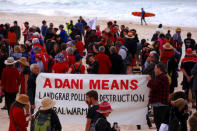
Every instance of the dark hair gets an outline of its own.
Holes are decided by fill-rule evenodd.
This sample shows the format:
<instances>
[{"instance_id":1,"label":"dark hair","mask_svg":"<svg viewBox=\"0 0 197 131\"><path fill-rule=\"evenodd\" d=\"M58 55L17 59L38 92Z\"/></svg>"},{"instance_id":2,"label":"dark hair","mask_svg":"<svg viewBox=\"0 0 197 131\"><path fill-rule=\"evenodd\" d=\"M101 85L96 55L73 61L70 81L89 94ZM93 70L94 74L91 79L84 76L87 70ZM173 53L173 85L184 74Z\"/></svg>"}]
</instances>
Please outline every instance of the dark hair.
<instances>
[{"instance_id":1,"label":"dark hair","mask_svg":"<svg viewBox=\"0 0 197 131\"><path fill-rule=\"evenodd\" d=\"M106 24L109 26L113 25L114 24L110 21Z\"/></svg>"},{"instance_id":2,"label":"dark hair","mask_svg":"<svg viewBox=\"0 0 197 131\"><path fill-rule=\"evenodd\" d=\"M184 92L183 91L180 91L173 93L173 97L170 99L173 101L178 100L176 99L182 98L186 100L186 96Z\"/></svg>"},{"instance_id":3,"label":"dark hair","mask_svg":"<svg viewBox=\"0 0 197 131\"><path fill-rule=\"evenodd\" d=\"M158 28L162 28L162 24L159 24Z\"/></svg>"},{"instance_id":4,"label":"dark hair","mask_svg":"<svg viewBox=\"0 0 197 131\"><path fill-rule=\"evenodd\" d=\"M191 32L188 32L187 35L187 37L191 37L192 36Z\"/></svg>"},{"instance_id":5,"label":"dark hair","mask_svg":"<svg viewBox=\"0 0 197 131\"><path fill-rule=\"evenodd\" d=\"M157 67L158 68L162 71L160 72L166 73L167 71L166 72L166 67L163 65L165 64L159 63L156 65Z\"/></svg>"},{"instance_id":6,"label":"dark hair","mask_svg":"<svg viewBox=\"0 0 197 131\"><path fill-rule=\"evenodd\" d=\"M25 22L24 24L29 25L29 22Z\"/></svg>"},{"instance_id":7,"label":"dark hair","mask_svg":"<svg viewBox=\"0 0 197 131\"><path fill-rule=\"evenodd\" d=\"M164 34L160 34L159 37L160 38L165 38L165 35Z\"/></svg>"},{"instance_id":8,"label":"dark hair","mask_svg":"<svg viewBox=\"0 0 197 131\"><path fill-rule=\"evenodd\" d=\"M63 43L62 45L61 43L61 48L62 52L64 50L66 50L67 46L67 45Z\"/></svg>"},{"instance_id":9,"label":"dark hair","mask_svg":"<svg viewBox=\"0 0 197 131\"><path fill-rule=\"evenodd\" d=\"M44 20L43 19L42 24L45 24L47 22Z\"/></svg>"},{"instance_id":10,"label":"dark hair","mask_svg":"<svg viewBox=\"0 0 197 131\"><path fill-rule=\"evenodd\" d=\"M98 95L97 91L92 90L86 93L86 95L90 97L91 99L91 97L95 99L96 100L98 100Z\"/></svg>"}]
</instances>

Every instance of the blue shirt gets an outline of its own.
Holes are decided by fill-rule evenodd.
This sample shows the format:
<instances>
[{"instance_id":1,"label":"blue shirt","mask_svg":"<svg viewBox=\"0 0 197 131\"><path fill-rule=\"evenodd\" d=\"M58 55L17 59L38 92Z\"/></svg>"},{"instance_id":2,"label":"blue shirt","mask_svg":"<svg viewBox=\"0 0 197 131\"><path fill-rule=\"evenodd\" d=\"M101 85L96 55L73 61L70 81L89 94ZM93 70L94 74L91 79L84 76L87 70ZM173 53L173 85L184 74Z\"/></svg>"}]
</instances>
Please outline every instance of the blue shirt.
<instances>
[{"instance_id":1,"label":"blue shirt","mask_svg":"<svg viewBox=\"0 0 197 131\"><path fill-rule=\"evenodd\" d=\"M47 28L48 27L44 25L43 24L41 28L42 36L44 36L45 38Z\"/></svg>"},{"instance_id":2,"label":"blue shirt","mask_svg":"<svg viewBox=\"0 0 197 131\"><path fill-rule=\"evenodd\" d=\"M76 27L77 26L79 31L82 32L83 24L81 22L77 22L79 23L76 23Z\"/></svg>"},{"instance_id":3,"label":"blue shirt","mask_svg":"<svg viewBox=\"0 0 197 131\"><path fill-rule=\"evenodd\" d=\"M60 33L60 38L61 36L62 43L66 43L68 40L68 36L65 30L62 30Z\"/></svg>"},{"instance_id":4,"label":"blue shirt","mask_svg":"<svg viewBox=\"0 0 197 131\"><path fill-rule=\"evenodd\" d=\"M145 17L145 11L143 9L141 13L142 17Z\"/></svg>"}]
</instances>

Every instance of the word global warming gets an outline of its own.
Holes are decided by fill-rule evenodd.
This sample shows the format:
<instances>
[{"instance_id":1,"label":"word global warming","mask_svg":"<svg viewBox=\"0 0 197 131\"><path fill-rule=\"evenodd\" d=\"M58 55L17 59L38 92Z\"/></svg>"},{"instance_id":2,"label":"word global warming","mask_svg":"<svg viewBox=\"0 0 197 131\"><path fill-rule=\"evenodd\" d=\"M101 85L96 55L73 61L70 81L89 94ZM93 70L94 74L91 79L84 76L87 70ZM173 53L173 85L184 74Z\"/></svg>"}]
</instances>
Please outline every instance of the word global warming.
<instances>
[{"instance_id":1,"label":"word global warming","mask_svg":"<svg viewBox=\"0 0 197 131\"><path fill-rule=\"evenodd\" d=\"M91 75L87 74L83 75L79 74L54 74L42 73L38 75L36 82L36 97L35 101L37 110L41 105L42 98L47 96L56 101L56 105L53 109L57 112L59 117L60 117L61 123L73 123L84 124L86 120L86 115L88 111L88 107L85 101L86 97L86 93L91 90L96 90L98 93L98 97L99 103L103 101L109 101L114 111L111 116L110 114L109 121L113 122L115 121L124 125L142 125L146 123L146 118L147 108L146 106L148 102L149 89L147 87L147 81L145 75Z\"/></svg>"}]
</instances>

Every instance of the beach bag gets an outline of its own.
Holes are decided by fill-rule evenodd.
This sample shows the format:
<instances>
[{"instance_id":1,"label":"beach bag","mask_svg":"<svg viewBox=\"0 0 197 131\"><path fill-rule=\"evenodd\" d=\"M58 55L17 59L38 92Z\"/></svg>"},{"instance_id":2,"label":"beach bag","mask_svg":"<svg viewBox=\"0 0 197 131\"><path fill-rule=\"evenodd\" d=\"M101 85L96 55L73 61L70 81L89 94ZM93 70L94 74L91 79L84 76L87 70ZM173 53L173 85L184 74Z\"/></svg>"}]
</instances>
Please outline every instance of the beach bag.
<instances>
[{"instance_id":1,"label":"beach bag","mask_svg":"<svg viewBox=\"0 0 197 131\"><path fill-rule=\"evenodd\" d=\"M74 63L73 65L74 69L73 73L74 71L74 74L81 74L80 70L81 66L81 63L77 69Z\"/></svg>"},{"instance_id":2,"label":"beach bag","mask_svg":"<svg viewBox=\"0 0 197 131\"><path fill-rule=\"evenodd\" d=\"M53 131L51 125L51 114L49 114L39 113L37 117L35 119L34 127L34 131Z\"/></svg>"},{"instance_id":3,"label":"beach bag","mask_svg":"<svg viewBox=\"0 0 197 131\"><path fill-rule=\"evenodd\" d=\"M169 126L168 131L181 131L181 127L180 122L175 114L175 107L172 106L170 112L169 122Z\"/></svg>"},{"instance_id":4,"label":"beach bag","mask_svg":"<svg viewBox=\"0 0 197 131\"><path fill-rule=\"evenodd\" d=\"M95 122L91 123L89 131L96 131L96 127L97 123L103 118L98 118L95 123L93 123Z\"/></svg>"}]
</instances>

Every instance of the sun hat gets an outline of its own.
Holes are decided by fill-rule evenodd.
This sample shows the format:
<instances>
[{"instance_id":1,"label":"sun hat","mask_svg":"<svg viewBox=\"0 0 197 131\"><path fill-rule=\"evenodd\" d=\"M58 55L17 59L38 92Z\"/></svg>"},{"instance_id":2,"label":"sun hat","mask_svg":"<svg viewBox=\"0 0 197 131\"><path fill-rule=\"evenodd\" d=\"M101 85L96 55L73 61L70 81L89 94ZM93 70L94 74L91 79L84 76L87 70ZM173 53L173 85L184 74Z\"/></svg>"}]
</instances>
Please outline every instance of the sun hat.
<instances>
[{"instance_id":1,"label":"sun hat","mask_svg":"<svg viewBox=\"0 0 197 131\"><path fill-rule=\"evenodd\" d=\"M55 60L59 62L64 62L66 60L64 54L63 53L59 53L55 56Z\"/></svg>"},{"instance_id":2,"label":"sun hat","mask_svg":"<svg viewBox=\"0 0 197 131\"><path fill-rule=\"evenodd\" d=\"M181 28L179 27L177 27L176 30L176 32L181 32Z\"/></svg>"},{"instance_id":3,"label":"sun hat","mask_svg":"<svg viewBox=\"0 0 197 131\"><path fill-rule=\"evenodd\" d=\"M12 65L16 63L18 61L15 61L13 57L8 57L7 60L5 60L4 64L7 65Z\"/></svg>"},{"instance_id":4,"label":"sun hat","mask_svg":"<svg viewBox=\"0 0 197 131\"><path fill-rule=\"evenodd\" d=\"M173 48L173 46L168 42L163 45L163 49L168 50L174 49Z\"/></svg>"},{"instance_id":5,"label":"sun hat","mask_svg":"<svg viewBox=\"0 0 197 131\"><path fill-rule=\"evenodd\" d=\"M186 55L193 55L193 52L191 48L188 48L186 51Z\"/></svg>"},{"instance_id":6,"label":"sun hat","mask_svg":"<svg viewBox=\"0 0 197 131\"><path fill-rule=\"evenodd\" d=\"M48 110L54 107L56 103L55 101L48 97L44 97L42 100L41 104L43 105L41 107L40 110Z\"/></svg>"},{"instance_id":7,"label":"sun hat","mask_svg":"<svg viewBox=\"0 0 197 131\"><path fill-rule=\"evenodd\" d=\"M29 97L28 96L24 94L20 94L16 99L16 102L18 102L22 104L27 105L29 104Z\"/></svg>"},{"instance_id":8,"label":"sun hat","mask_svg":"<svg viewBox=\"0 0 197 131\"><path fill-rule=\"evenodd\" d=\"M102 114L104 113L113 112L113 109L111 107L110 103L109 103L106 101L102 102L99 106L99 109L97 110L96 111Z\"/></svg>"},{"instance_id":9,"label":"sun hat","mask_svg":"<svg viewBox=\"0 0 197 131\"><path fill-rule=\"evenodd\" d=\"M22 57L18 60L17 60L19 63L25 66L29 66L29 62L28 62L26 57Z\"/></svg>"},{"instance_id":10,"label":"sun hat","mask_svg":"<svg viewBox=\"0 0 197 131\"><path fill-rule=\"evenodd\" d=\"M174 101L172 101L173 105L176 107L177 107L178 110L181 111L183 110L187 103L186 102L183 98L180 98Z\"/></svg>"},{"instance_id":11,"label":"sun hat","mask_svg":"<svg viewBox=\"0 0 197 131\"><path fill-rule=\"evenodd\" d=\"M128 32L128 35L124 36L127 38L135 38L134 34L132 33L134 32Z\"/></svg>"}]
</instances>

